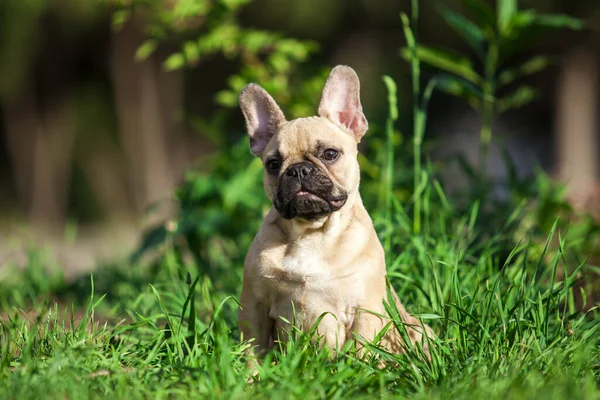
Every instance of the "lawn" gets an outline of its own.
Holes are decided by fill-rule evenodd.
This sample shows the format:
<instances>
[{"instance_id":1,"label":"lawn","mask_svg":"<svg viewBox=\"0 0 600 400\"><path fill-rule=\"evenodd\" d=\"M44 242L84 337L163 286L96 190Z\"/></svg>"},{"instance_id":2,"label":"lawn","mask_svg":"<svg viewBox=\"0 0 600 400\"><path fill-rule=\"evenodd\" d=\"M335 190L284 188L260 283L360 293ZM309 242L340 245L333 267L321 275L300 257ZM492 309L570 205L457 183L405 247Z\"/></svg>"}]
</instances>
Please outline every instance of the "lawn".
<instances>
[{"instance_id":1,"label":"lawn","mask_svg":"<svg viewBox=\"0 0 600 400\"><path fill-rule=\"evenodd\" d=\"M563 224L559 218L542 237L539 226L517 237L535 211L519 207L500 225L475 203L462 211L445 197L435 182L423 192L422 232L415 234L412 219L398 202L391 202L389 210L371 211L387 251L389 279L409 309L428 322L440 338L432 347L432 363L424 362L416 349L405 355L389 355L373 344L370 360L358 360L351 349L331 361L302 334L266 358L260 369L260 379L249 385L242 352L247 344L240 344L236 321L243 255L260 216L260 207L251 226L233 239L218 229L207 234L215 239L195 258L185 243L172 225L157 247L148 246L143 256L100 267L93 275L66 282L61 273L52 273L52 255L36 249L29 252L29 268L22 272L5 265L0 288L0 391L4 398L158 398L181 396L220 398L347 398L360 397L495 398L600 398L600 321L596 308L583 310L582 278L590 278L595 270L581 253L581 223ZM385 369L377 368L381 357L389 362ZM189 177L192 184L202 186L197 176ZM260 170L253 190L259 192ZM243 211L222 211L232 217ZM179 227L190 217L182 215ZM496 207L491 215L502 214ZM197 264L204 256L206 265ZM209 178L218 182L218 174Z\"/></svg>"}]
</instances>

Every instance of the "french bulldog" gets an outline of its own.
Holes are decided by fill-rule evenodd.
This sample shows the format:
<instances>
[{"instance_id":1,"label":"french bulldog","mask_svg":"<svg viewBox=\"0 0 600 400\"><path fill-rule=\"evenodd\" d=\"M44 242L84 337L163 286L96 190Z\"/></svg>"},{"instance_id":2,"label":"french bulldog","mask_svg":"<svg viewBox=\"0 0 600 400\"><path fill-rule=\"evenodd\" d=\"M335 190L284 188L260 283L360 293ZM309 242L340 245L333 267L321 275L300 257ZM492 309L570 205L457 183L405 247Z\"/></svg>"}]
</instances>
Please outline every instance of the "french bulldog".
<instances>
[{"instance_id":1,"label":"french bulldog","mask_svg":"<svg viewBox=\"0 0 600 400\"><path fill-rule=\"evenodd\" d=\"M260 354L272 347L276 340L287 340L291 321L304 332L310 331L323 314L316 330L321 343L336 353L348 341L354 340L358 348L364 349L363 341L371 341L391 322L383 304L387 297L387 283L384 251L359 193L360 170L357 159L358 144L369 127L362 110L359 78L351 67L339 65L332 70L323 90L317 116L287 120L274 99L258 84L249 84L241 91L239 102L246 122L251 152L262 160L264 167L264 188L273 206L267 214L250 248L245 261L239 315L239 329L243 339L253 339L254 348ZM432 330L407 312L392 288L394 300L412 344L420 342L429 358L428 342L423 336L433 337ZM392 353L402 353L407 349L402 336L392 324L379 343Z\"/></svg>"}]
</instances>

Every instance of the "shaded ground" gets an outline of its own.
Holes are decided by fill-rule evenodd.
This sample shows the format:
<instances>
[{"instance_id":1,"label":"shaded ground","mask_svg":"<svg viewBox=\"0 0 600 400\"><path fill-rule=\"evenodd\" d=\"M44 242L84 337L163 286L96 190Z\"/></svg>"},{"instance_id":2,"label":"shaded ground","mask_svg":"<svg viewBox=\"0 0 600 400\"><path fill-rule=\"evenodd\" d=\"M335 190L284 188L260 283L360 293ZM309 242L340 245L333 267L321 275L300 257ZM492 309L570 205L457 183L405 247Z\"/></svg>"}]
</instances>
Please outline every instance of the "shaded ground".
<instances>
[{"instance_id":1,"label":"shaded ground","mask_svg":"<svg viewBox=\"0 0 600 400\"><path fill-rule=\"evenodd\" d=\"M2 279L3 271L8 267L14 267L25 268L29 263L29 249L43 250L46 255L44 262L48 268L59 268L69 280L94 270L100 265L120 259L126 258L139 244L141 233L141 229L132 225L123 224L118 226L104 226L84 227L67 233L62 237L53 237L37 234L24 226L14 229L0 231L0 279Z\"/></svg>"}]
</instances>

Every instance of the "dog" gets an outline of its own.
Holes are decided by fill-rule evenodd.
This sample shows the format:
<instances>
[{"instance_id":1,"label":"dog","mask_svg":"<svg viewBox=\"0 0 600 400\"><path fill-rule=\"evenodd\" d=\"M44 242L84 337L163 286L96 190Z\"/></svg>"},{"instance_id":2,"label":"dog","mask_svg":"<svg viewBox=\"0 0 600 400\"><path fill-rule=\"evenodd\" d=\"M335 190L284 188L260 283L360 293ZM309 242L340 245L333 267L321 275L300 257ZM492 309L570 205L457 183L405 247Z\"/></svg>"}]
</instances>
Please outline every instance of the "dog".
<instances>
[{"instance_id":1,"label":"dog","mask_svg":"<svg viewBox=\"0 0 600 400\"><path fill-rule=\"evenodd\" d=\"M332 70L324 87L317 116L287 120L274 99L259 85L250 83L241 91L239 101L249 135L251 152L262 160L264 168L264 188L273 206L267 214L247 254L243 272L243 281L238 319L241 338L253 340L254 348L259 355L271 348L276 340L288 341L291 321L304 332L310 331L322 316L316 331L323 345L337 353L348 341L354 340L358 348L364 349L364 341L372 341L390 322L384 304L388 294L384 251L359 193L360 170L357 159L358 145L369 126L362 109L359 78L351 67L339 65ZM429 358L428 340L424 337L434 338L431 329L407 312L392 288L393 300L406 327L408 337L413 344L420 343ZM381 338L380 344L391 353L403 353L407 348L400 332L392 325Z\"/></svg>"}]
</instances>

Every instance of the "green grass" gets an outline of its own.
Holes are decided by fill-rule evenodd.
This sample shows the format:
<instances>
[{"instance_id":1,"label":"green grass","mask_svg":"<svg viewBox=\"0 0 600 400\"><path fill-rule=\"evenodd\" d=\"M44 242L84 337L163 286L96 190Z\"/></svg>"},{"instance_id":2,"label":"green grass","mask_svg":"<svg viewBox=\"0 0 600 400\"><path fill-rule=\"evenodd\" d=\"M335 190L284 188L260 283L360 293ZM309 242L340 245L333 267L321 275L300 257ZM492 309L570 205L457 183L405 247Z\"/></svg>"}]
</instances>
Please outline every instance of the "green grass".
<instances>
[{"instance_id":1,"label":"green grass","mask_svg":"<svg viewBox=\"0 0 600 400\"><path fill-rule=\"evenodd\" d=\"M243 258L261 218L266 199L262 194L260 165L250 159L246 142L228 148L211 160L213 168L206 176L191 173L177 195L182 210L177 220L150 232L133 259L99 267L94 275L67 282L61 273L48 273L53 264L51 255L35 249L29 251L28 267L23 271L5 265L0 276L0 392L3 398L164 398L168 397L286 399L391 397L492 399L547 398L600 399L600 320L597 308L581 309L586 300L582 279L591 284L598 269L586 261L591 244L597 244L597 225L570 212L561 192L541 174L533 182L513 181L510 185L512 200L503 204L447 197L430 162L414 170L421 184L409 199L404 197L409 160L403 157L397 163L391 149L399 133L393 130L393 105L386 131L373 131L360 160L363 167L362 193L386 252L389 279L407 308L431 325L439 338L431 345L432 362L425 362L416 348L403 355L388 354L375 343L369 345L372 358L358 359L351 348L333 360L311 343L310 335L295 334L292 341L267 356L260 368L260 379L249 385L243 353L248 344L240 342L236 322ZM387 360L387 368L378 368L380 359ZM419 215L418 234L414 224L415 213ZM388 79L391 98L395 85ZM402 330L397 314L393 322Z\"/></svg>"},{"instance_id":2,"label":"green grass","mask_svg":"<svg viewBox=\"0 0 600 400\"><path fill-rule=\"evenodd\" d=\"M99 267L95 274L67 282L51 255L32 248L25 271L8 265L0 269L0 393L3 398L163 398L167 397L285 399L339 398L530 399L600 399L600 315L596 307L580 307L588 302L584 288L597 288L597 269L587 259L597 246L599 227L590 217L573 214L561 190L541 173L532 180L519 180L508 162L510 200L501 204L494 201L489 183L476 171L465 168L471 184L463 197L448 198L436 173L445 167L421 158L423 136L427 117L426 105L434 86L420 94L418 59L412 59L415 131L409 144L395 128L398 116L394 82L386 77L391 114L383 131L373 123L359 159L363 170L362 194L385 249L389 279L410 312L420 315L439 336L431 346L432 362L424 362L416 348L403 355L386 354L376 343L370 344L372 359L358 359L351 349L331 360L305 335L293 335L293 340L267 356L260 368L260 379L250 384L243 354L248 343L240 343L236 319L244 255L258 227L266 200L262 191L260 162L251 159L246 140L238 145L223 144L223 151L210 158L209 174L190 172L177 194L181 212L178 220L149 232L134 258ZM412 19L405 18L405 30L416 41L417 0L413 1ZM377 368L382 357L389 367ZM393 322L401 329L398 315Z\"/></svg>"},{"instance_id":3,"label":"green grass","mask_svg":"<svg viewBox=\"0 0 600 400\"><path fill-rule=\"evenodd\" d=\"M422 361L415 350L401 356L388 354L373 344L372 353L391 362L386 369L378 369L376 360L357 360L351 350L331 361L302 335L267 357L260 370L260 381L248 385L243 353L246 344L239 344L236 317L238 292L218 287L240 287L241 267L215 279L215 286L192 261L182 263L169 248L154 266L107 265L94 276L66 284L58 274L50 281L44 271L44 254L31 253L31 268L0 287L0 309L5 310L0 328L0 391L4 398L137 398L183 396L218 398L363 398L382 397L473 398L600 398L600 320L595 309L585 313L577 310L574 283L586 266L572 264L578 254L570 254L569 239L553 228L546 243L521 242L506 256L500 256L504 232L488 238L477 233L477 207L461 217L448 208L424 219L424 235L414 236L408 215L396 203L391 221L375 220L377 226L395 226L389 249L389 278L408 308L428 321L440 337L433 347L431 364ZM425 209L435 201L425 193ZM198 276L192 283L190 273Z\"/></svg>"},{"instance_id":4,"label":"green grass","mask_svg":"<svg viewBox=\"0 0 600 400\"><path fill-rule=\"evenodd\" d=\"M364 151L362 193L386 252L389 279L407 308L431 325L439 339L431 345L432 362L425 362L416 348L403 355L388 354L375 343L369 345L372 358L358 359L351 348L333 360L311 343L311 336L298 334L280 349L269 354L260 367L259 380L250 385L243 353L248 344L240 342L236 322L243 258L261 218L266 199L262 193L260 165L250 159L246 141L228 148L211 160L213 170L204 176L192 172L177 194L182 210L178 219L149 233L132 260L100 266L94 275L67 282L61 273L48 273L53 264L51 255L32 248L25 271L5 265L0 276L0 392L3 398L160 398L183 396L198 398L381 398L392 397L494 399L519 398L600 399L600 320L597 308L582 310L586 300L582 279L592 284L598 269L586 261L589 248L597 243L597 225L568 211L562 192L540 174L533 183L515 180L510 187L513 200L503 204L447 197L430 162L411 172L420 174L418 192L404 199L407 166L397 164L390 148L397 136L391 117L384 132L375 128ZM419 214L419 233L415 233L414 214ZM389 367L377 367L383 358ZM402 330L397 314L393 322Z\"/></svg>"}]
</instances>

